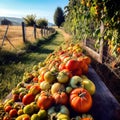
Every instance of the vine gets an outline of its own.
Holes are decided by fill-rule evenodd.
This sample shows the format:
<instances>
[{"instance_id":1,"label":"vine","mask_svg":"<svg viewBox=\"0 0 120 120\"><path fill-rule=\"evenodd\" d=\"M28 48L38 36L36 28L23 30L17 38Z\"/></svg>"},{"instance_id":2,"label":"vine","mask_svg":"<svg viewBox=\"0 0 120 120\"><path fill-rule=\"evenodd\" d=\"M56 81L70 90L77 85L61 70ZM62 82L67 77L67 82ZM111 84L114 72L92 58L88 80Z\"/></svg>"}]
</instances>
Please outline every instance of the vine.
<instances>
[{"instance_id":1,"label":"vine","mask_svg":"<svg viewBox=\"0 0 120 120\"><path fill-rule=\"evenodd\" d=\"M65 7L65 21L64 26L65 30L74 36L74 40L83 40L88 38L91 39L95 39L96 41L95 47L98 48L99 46L99 44L98 44L101 39L101 37L108 42L109 47L110 51L109 51L112 56L118 56L119 52L117 51L120 47L120 1L118 0L69 0L69 2L68 6ZM103 33L101 35L100 25L101 27L101 22L103 23L104 29Z\"/></svg>"}]
</instances>

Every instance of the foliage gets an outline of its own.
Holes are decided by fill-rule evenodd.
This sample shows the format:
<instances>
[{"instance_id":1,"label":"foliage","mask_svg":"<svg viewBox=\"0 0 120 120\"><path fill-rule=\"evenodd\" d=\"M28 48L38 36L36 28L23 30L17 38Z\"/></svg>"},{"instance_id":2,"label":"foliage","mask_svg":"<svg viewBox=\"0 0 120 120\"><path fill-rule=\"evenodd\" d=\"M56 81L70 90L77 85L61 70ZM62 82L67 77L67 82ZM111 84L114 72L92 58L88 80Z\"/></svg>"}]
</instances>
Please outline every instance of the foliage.
<instances>
[{"instance_id":1,"label":"foliage","mask_svg":"<svg viewBox=\"0 0 120 120\"><path fill-rule=\"evenodd\" d=\"M60 27L64 21L64 15L63 10L59 7L58 6L54 14L54 21L57 26Z\"/></svg>"},{"instance_id":2,"label":"foliage","mask_svg":"<svg viewBox=\"0 0 120 120\"><path fill-rule=\"evenodd\" d=\"M35 23L36 25L36 15L30 14L32 15L28 15L25 17L23 17L24 21L27 26L34 26Z\"/></svg>"},{"instance_id":3,"label":"foliage","mask_svg":"<svg viewBox=\"0 0 120 120\"><path fill-rule=\"evenodd\" d=\"M75 39L79 40L90 39L95 39L96 41L96 47L99 47L98 44L102 38L108 42L109 46L112 50L112 55L115 56L117 55L116 49L120 46L120 16L120 1L118 0L79 0L70 0L68 6L65 7L65 21L64 26L65 30L73 35Z\"/></svg>"},{"instance_id":4,"label":"foliage","mask_svg":"<svg viewBox=\"0 0 120 120\"><path fill-rule=\"evenodd\" d=\"M48 21L45 19L40 18L40 19L37 20L37 27L42 28L49 26L48 25Z\"/></svg>"}]
</instances>

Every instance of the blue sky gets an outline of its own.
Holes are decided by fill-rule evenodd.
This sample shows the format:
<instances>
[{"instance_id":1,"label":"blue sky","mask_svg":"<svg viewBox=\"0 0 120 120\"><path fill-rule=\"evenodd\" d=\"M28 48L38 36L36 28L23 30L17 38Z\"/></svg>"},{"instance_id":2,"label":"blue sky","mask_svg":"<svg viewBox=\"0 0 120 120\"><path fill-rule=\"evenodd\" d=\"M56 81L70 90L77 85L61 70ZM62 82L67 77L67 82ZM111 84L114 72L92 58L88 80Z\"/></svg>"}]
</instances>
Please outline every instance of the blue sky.
<instances>
[{"instance_id":1,"label":"blue sky","mask_svg":"<svg viewBox=\"0 0 120 120\"><path fill-rule=\"evenodd\" d=\"M18 17L21 18L27 16L25 15L35 14L37 18L45 18L50 22L54 23L53 20L53 16L55 11L57 7L61 7L64 11L64 7L69 4L68 3L69 0L0 0L0 16L14 17Z\"/></svg>"}]
</instances>

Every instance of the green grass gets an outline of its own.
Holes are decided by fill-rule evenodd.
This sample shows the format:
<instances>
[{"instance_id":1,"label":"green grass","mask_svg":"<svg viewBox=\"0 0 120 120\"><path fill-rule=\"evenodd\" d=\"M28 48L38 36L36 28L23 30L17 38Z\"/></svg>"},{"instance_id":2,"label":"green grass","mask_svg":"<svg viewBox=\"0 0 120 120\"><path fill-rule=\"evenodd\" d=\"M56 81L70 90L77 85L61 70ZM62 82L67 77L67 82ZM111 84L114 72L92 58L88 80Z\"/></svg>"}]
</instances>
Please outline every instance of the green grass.
<instances>
[{"instance_id":1,"label":"green grass","mask_svg":"<svg viewBox=\"0 0 120 120\"><path fill-rule=\"evenodd\" d=\"M42 38L38 40L37 41L37 42L32 44L30 43L26 43L26 45L23 49L24 52L16 52L0 51L0 99L2 99L22 80L23 75L25 71L31 71L34 65L38 64L39 62L43 62L49 54L53 52L55 50L59 48L64 42L64 38L62 34L58 32L57 32L52 35L46 38Z\"/></svg>"}]
</instances>

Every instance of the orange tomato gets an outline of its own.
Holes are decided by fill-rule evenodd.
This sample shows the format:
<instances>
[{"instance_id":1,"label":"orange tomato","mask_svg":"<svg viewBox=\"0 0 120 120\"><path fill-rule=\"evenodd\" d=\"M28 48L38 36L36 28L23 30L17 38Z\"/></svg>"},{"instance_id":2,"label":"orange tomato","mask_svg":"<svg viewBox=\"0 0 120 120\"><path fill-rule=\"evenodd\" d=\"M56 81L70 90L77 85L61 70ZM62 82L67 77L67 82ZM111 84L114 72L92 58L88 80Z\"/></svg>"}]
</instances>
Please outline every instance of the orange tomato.
<instances>
[{"instance_id":1,"label":"orange tomato","mask_svg":"<svg viewBox=\"0 0 120 120\"><path fill-rule=\"evenodd\" d=\"M76 88L72 90L70 94L70 99L69 99L71 107L76 111L80 113L84 113L89 111L92 106L92 98L89 92L83 88Z\"/></svg>"}]
</instances>

